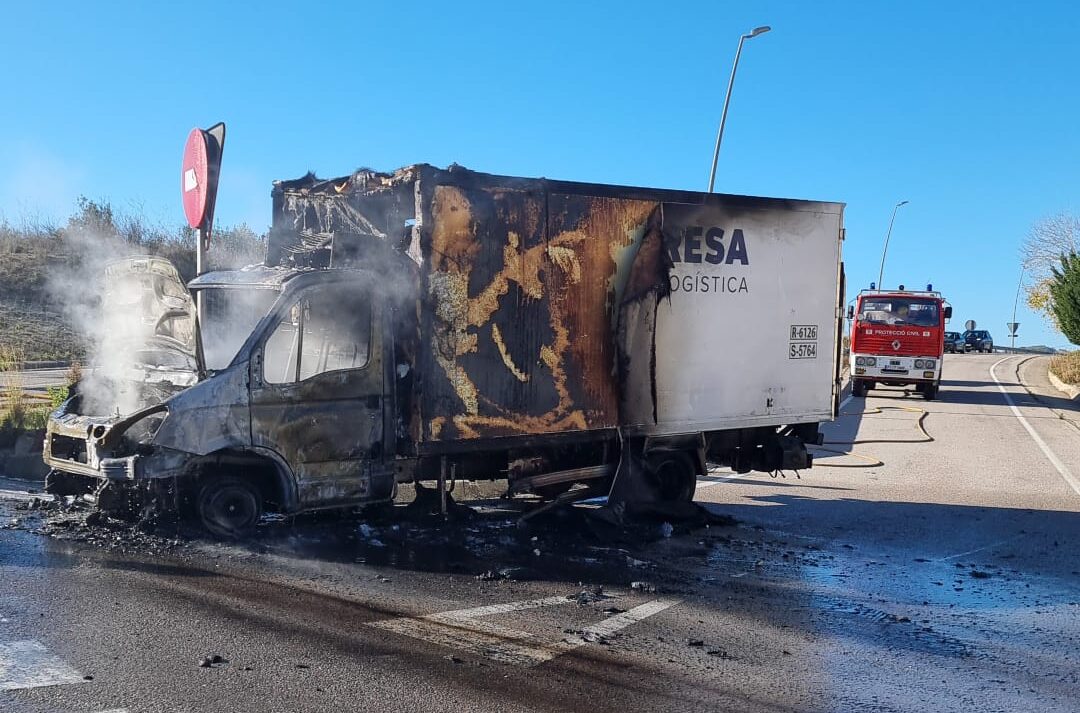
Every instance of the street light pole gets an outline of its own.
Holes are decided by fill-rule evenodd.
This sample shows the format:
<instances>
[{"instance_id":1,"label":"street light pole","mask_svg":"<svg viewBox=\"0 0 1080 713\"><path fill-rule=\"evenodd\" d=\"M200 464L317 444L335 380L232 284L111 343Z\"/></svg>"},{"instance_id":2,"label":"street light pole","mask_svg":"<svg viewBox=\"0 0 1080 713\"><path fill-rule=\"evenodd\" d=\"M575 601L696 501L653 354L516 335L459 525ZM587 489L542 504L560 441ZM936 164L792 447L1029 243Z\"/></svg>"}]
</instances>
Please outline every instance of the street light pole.
<instances>
[{"instance_id":1,"label":"street light pole","mask_svg":"<svg viewBox=\"0 0 1080 713\"><path fill-rule=\"evenodd\" d=\"M879 276L877 284L877 289L884 289L882 282L883 276L883 271L890 237L898 208L908 203L908 200L904 200L899 202L894 206L894 210L891 217L883 249L881 264L879 272Z\"/></svg>"},{"instance_id":2,"label":"street light pole","mask_svg":"<svg viewBox=\"0 0 1080 713\"><path fill-rule=\"evenodd\" d=\"M770 31L772 27L766 26L756 28L749 33L743 34L740 38L731 73L723 106L721 119L716 140L708 187L708 192L713 193L715 176L720 148L734 82L741 52L744 41Z\"/></svg>"},{"instance_id":3,"label":"street light pole","mask_svg":"<svg viewBox=\"0 0 1080 713\"><path fill-rule=\"evenodd\" d=\"M1014 301L1014 306L1012 314L1012 324L1016 324L1016 313L1019 295L1021 290L1023 279L1026 270L1026 266L1022 268ZM1011 348L1015 349L1015 329L1010 329Z\"/></svg>"}]
</instances>

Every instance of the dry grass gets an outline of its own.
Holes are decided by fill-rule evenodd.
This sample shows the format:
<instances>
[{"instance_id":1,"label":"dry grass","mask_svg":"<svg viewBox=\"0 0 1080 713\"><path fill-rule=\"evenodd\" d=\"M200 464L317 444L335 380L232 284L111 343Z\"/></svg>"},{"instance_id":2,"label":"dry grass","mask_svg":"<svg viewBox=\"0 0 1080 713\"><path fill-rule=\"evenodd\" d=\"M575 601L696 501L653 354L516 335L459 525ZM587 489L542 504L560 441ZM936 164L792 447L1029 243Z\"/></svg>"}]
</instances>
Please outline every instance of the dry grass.
<instances>
[{"instance_id":1,"label":"dry grass","mask_svg":"<svg viewBox=\"0 0 1080 713\"><path fill-rule=\"evenodd\" d=\"M1065 383L1073 385L1080 385L1080 351L1075 351L1053 357L1050 363L1050 371Z\"/></svg>"},{"instance_id":2,"label":"dry grass","mask_svg":"<svg viewBox=\"0 0 1080 713\"><path fill-rule=\"evenodd\" d=\"M18 349L8 346L0 345L0 441L7 441L14 432L44 429L49 413L53 408L50 403L36 402L28 397L24 389L21 373L24 362L22 354Z\"/></svg>"}]
</instances>

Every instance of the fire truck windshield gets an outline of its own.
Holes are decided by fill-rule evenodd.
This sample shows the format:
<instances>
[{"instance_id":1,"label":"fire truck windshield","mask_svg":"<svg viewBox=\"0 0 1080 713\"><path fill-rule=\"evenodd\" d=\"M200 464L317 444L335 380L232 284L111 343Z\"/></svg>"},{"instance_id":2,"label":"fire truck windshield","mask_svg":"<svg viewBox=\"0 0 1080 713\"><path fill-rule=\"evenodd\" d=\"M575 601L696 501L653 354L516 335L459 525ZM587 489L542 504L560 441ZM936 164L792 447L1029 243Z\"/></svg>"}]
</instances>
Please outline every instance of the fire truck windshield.
<instances>
[{"instance_id":1,"label":"fire truck windshield","mask_svg":"<svg viewBox=\"0 0 1080 713\"><path fill-rule=\"evenodd\" d=\"M865 322L895 325L909 325L929 327L939 326L939 306L937 302L915 298L882 296L863 299L858 319Z\"/></svg>"}]
</instances>

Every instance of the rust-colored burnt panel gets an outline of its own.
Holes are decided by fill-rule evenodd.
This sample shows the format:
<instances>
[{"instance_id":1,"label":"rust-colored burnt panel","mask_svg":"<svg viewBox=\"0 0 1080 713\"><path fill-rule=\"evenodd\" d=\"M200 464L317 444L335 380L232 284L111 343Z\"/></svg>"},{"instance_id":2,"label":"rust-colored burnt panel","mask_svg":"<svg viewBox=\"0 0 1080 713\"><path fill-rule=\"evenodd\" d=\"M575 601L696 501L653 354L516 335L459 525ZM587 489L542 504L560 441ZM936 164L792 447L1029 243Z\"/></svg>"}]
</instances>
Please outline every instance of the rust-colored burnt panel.
<instances>
[{"instance_id":1,"label":"rust-colored burnt panel","mask_svg":"<svg viewBox=\"0 0 1080 713\"><path fill-rule=\"evenodd\" d=\"M658 212L657 202L566 194L546 195L538 182L536 191L479 185L439 185L432 190L428 287L432 316L429 340L439 371L426 381L424 398L428 437L438 440L482 438L610 427L620 424L616 332L617 307L628 285L639 289L645 277L636 275L660 258L647 240L650 217Z\"/></svg>"},{"instance_id":2,"label":"rust-colored burnt panel","mask_svg":"<svg viewBox=\"0 0 1080 713\"><path fill-rule=\"evenodd\" d=\"M565 336L556 333L544 276L548 268L544 193L493 187L439 186L434 190L429 288L434 317L431 337L437 362L459 402L448 421L429 422L429 433L447 439L543 433L571 428L583 428L585 423L565 385ZM447 413L428 410L433 419ZM428 384L430 391L439 392L437 384Z\"/></svg>"},{"instance_id":3,"label":"rust-colored burnt panel","mask_svg":"<svg viewBox=\"0 0 1080 713\"><path fill-rule=\"evenodd\" d=\"M550 237L548 251L550 268L547 272L553 304L552 314L559 317L555 329L560 333L568 382L567 387L584 410L588 428L611 427L619 424L619 389L616 376L615 321L615 304L635 255L650 215L658 205L654 202L579 195L552 194L548 198Z\"/></svg>"}]
</instances>

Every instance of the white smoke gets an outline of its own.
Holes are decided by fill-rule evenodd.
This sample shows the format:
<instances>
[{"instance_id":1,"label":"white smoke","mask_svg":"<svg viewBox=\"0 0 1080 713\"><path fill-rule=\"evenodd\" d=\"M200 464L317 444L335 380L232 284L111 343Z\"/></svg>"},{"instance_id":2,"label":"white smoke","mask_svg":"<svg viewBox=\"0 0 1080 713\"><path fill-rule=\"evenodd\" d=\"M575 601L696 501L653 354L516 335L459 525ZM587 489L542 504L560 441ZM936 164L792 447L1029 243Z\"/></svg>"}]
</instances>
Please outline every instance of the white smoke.
<instances>
[{"instance_id":1,"label":"white smoke","mask_svg":"<svg viewBox=\"0 0 1080 713\"><path fill-rule=\"evenodd\" d=\"M81 414L104 416L126 415L146 405L145 388L141 383L145 375L138 365L143 361L148 339L155 333L155 324L149 324L142 318L140 309L148 294L141 279L106 280L110 264L118 260L145 254L144 250L105 230L79 225L65 229L65 243L70 252L60 267L51 272L47 286L51 300L60 310L85 343L88 363L83 371L83 378L78 387L83 400L79 410Z\"/></svg>"}]
</instances>

